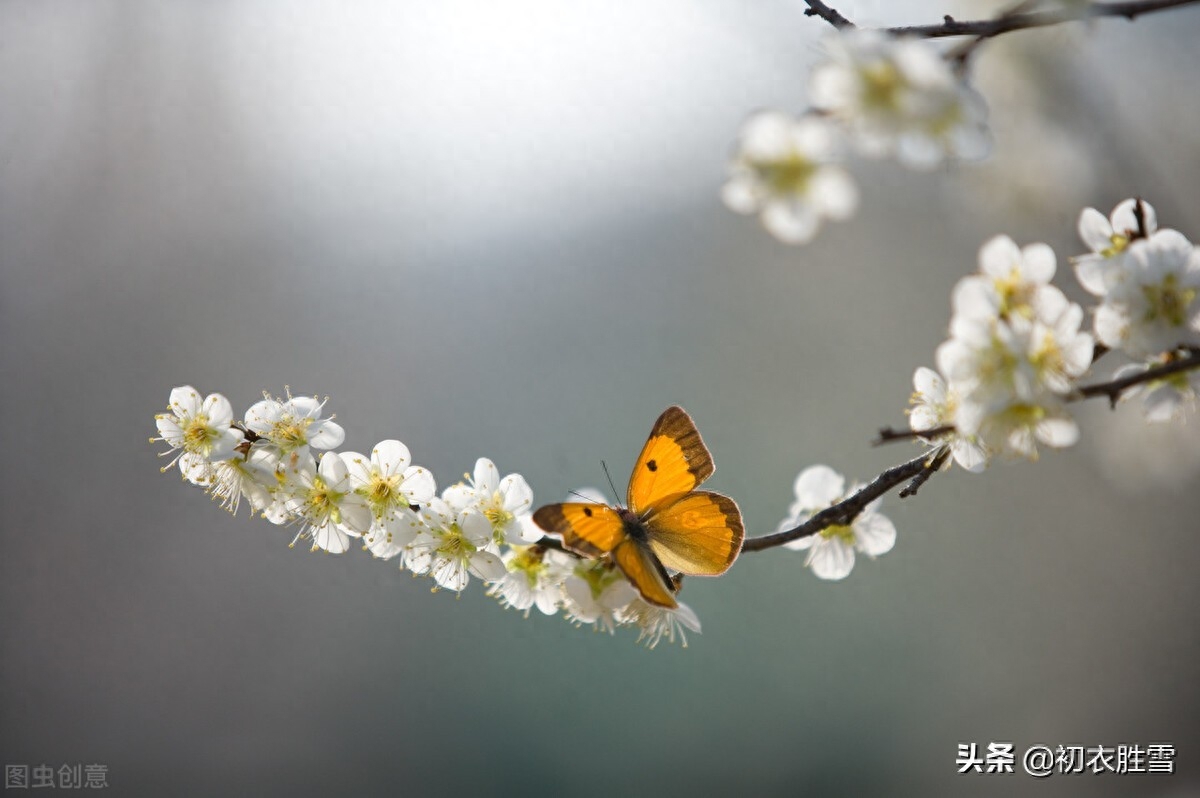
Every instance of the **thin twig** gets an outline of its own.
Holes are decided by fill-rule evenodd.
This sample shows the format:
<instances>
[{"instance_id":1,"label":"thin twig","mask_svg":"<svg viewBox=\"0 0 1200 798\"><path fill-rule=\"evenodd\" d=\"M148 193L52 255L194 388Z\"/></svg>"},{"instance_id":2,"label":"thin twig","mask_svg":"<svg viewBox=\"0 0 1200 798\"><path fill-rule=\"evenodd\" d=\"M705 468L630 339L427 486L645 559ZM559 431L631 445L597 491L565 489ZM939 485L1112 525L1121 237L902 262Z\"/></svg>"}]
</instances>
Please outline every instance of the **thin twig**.
<instances>
[{"instance_id":1,"label":"thin twig","mask_svg":"<svg viewBox=\"0 0 1200 798\"><path fill-rule=\"evenodd\" d=\"M943 446L931 455L925 466L899 494L900 498L906 498L916 495L919 490L932 475L941 469L951 454L950 446ZM927 451L927 455L932 454Z\"/></svg>"},{"instance_id":2,"label":"thin twig","mask_svg":"<svg viewBox=\"0 0 1200 798\"><path fill-rule=\"evenodd\" d=\"M848 526L870 503L906 481L910 482L899 494L902 499L912 496L943 466L950 452L948 447L942 446L883 472L864 487L849 497L813 515L797 527L769 535L744 540L742 552L765 550L815 534L832 526ZM1120 379L1081 387L1065 397L1064 401L1070 402L1106 395L1114 405L1124 391L1130 387L1200 367L1200 347L1180 347L1172 361ZM942 426L925 431L882 429L877 443L916 438L932 437L953 432L954 426Z\"/></svg>"},{"instance_id":3,"label":"thin twig","mask_svg":"<svg viewBox=\"0 0 1200 798\"><path fill-rule=\"evenodd\" d=\"M957 47L946 55L947 60L961 72L964 70L970 57L981 44L995 34L981 34ZM1020 16L1035 9L1039 0L1024 0L998 16L994 21L998 23L1004 20ZM949 18L945 22L950 23Z\"/></svg>"},{"instance_id":4,"label":"thin twig","mask_svg":"<svg viewBox=\"0 0 1200 798\"><path fill-rule=\"evenodd\" d=\"M1181 346L1171 354L1172 359L1168 362L1122 378L1080 387L1063 397L1064 402L1073 402L1102 396L1109 397L1110 406L1115 407L1125 390L1136 385L1150 382L1179 373L1200 368L1200 347ZM881 429L873 444L877 445L920 438L933 439L941 435L952 433L956 428L952 425L946 425L927 430L897 429L889 427Z\"/></svg>"},{"instance_id":5,"label":"thin twig","mask_svg":"<svg viewBox=\"0 0 1200 798\"><path fill-rule=\"evenodd\" d=\"M804 13L807 16L812 16L819 17L840 30L857 27L849 20L834 9L830 7L820 0L805 0L808 7Z\"/></svg>"},{"instance_id":6,"label":"thin twig","mask_svg":"<svg viewBox=\"0 0 1200 798\"><path fill-rule=\"evenodd\" d=\"M574 556L578 558L578 554L570 550L565 548L561 541L547 535L545 535L536 541L533 546L542 550L553 550L565 553Z\"/></svg>"},{"instance_id":7,"label":"thin twig","mask_svg":"<svg viewBox=\"0 0 1200 798\"><path fill-rule=\"evenodd\" d=\"M831 526L840 525L849 525L870 503L906 481L912 480L928 469L932 472L934 463L937 459L936 454L925 453L920 456L883 472L868 484L847 498L815 514L795 528L764 536L747 539L743 542L742 552L760 551L815 534Z\"/></svg>"},{"instance_id":8,"label":"thin twig","mask_svg":"<svg viewBox=\"0 0 1200 798\"><path fill-rule=\"evenodd\" d=\"M1177 354L1168 362L1129 376L1107 382L1079 387L1065 398L1065 401L1077 401L1104 395L1109 398L1110 406L1115 407L1122 394L1127 388L1200 367L1200 347L1180 347L1179 351L1188 353L1181 356Z\"/></svg>"},{"instance_id":9,"label":"thin twig","mask_svg":"<svg viewBox=\"0 0 1200 798\"><path fill-rule=\"evenodd\" d=\"M1133 2L1093 2L1079 12L1054 11L1028 12L1002 15L992 19L968 21L959 21L947 16L941 24L935 24L886 28L887 32L894 35L924 38L935 38L959 36L974 36L988 38L1016 30L1050 26L1085 19L1112 17L1122 17L1132 20L1141 15L1196 3L1200 0L1140 0Z\"/></svg>"},{"instance_id":10,"label":"thin twig","mask_svg":"<svg viewBox=\"0 0 1200 798\"><path fill-rule=\"evenodd\" d=\"M1134 206L1134 214L1138 226L1137 233L1137 238L1148 238L1149 235L1146 218L1146 205L1142 197L1137 197Z\"/></svg>"},{"instance_id":11,"label":"thin twig","mask_svg":"<svg viewBox=\"0 0 1200 798\"><path fill-rule=\"evenodd\" d=\"M873 447L897 441L919 439L917 438L933 439L954 431L955 427L951 425L942 425L936 427L920 430L908 428L902 429L897 429L890 427L884 427L879 430L877 438L872 441Z\"/></svg>"}]
</instances>

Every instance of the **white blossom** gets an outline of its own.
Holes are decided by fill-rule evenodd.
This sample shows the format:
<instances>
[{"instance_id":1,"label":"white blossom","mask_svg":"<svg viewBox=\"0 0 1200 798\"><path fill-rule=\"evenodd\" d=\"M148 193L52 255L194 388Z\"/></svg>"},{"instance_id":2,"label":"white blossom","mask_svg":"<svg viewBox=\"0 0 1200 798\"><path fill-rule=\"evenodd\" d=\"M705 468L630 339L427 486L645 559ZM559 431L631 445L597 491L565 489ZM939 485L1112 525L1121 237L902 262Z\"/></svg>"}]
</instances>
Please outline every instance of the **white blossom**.
<instances>
[{"instance_id":1,"label":"white blossom","mask_svg":"<svg viewBox=\"0 0 1200 798\"><path fill-rule=\"evenodd\" d=\"M979 274L962 278L953 290L952 303L955 317L970 319L1007 319L1013 316L1021 316L1030 320L1058 312L1066 297L1050 283L1056 271L1056 256L1048 245L1037 243L1021 248L1008 236L997 236L984 244L979 251Z\"/></svg>"},{"instance_id":2,"label":"white blossom","mask_svg":"<svg viewBox=\"0 0 1200 798\"><path fill-rule=\"evenodd\" d=\"M279 461L273 454L260 448L252 448L246 456L235 456L213 465L213 472L210 489L213 496L220 501L223 508L236 515L243 498L248 502L252 513L265 510L273 503L278 485L276 475Z\"/></svg>"},{"instance_id":3,"label":"white blossom","mask_svg":"<svg viewBox=\"0 0 1200 798\"><path fill-rule=\"evenodd\" d=\"M815 534L784 544L788 549L809 551L805 563L817 577L828 580L841 580L853 570L856 550L873 558L889 552L895 544L896 529L890 520L877 512L879 499L865 507L850 525L832 525ZM780 531L796 527L817 513L837 503L855 492L857 485L846 491L844 478L828 466L814 465L799 473L794 485L796 499L790 507L788 515L779 526Z\"/></svg>"},{"instance_id":4,"label":"white blossom","mask_svg":"<svg viewBox=\"0 0 1200 798\"><path fill-rule=\"evenodd\" d=\"M504 576L489 587L488 594L496 597L502 605L527 613L534 605L545 615L555 615L564 600L563 583L571 574L578 559L561 551L534 546L512 546L502 556L507 572Z\"/></svg>"},{"instance_id":5,"label":"white blossom","mask_svg":"<svg viewBox=\"0 0 1200 798\"><path fill-rule=\"evenodd\" d=\"M422 527L417 511L413 509L429 502L436 494L436 485L432 474L425 468L411 464L411 457L408 448L398 440L390 439L381 442L374 447L370 458L356 452L345 452L341 455L348 465L352 490L365 500L371 510L373 518L371 526L364 538L365 545L377 558L388 559L397 555L418 533Z\"/></svg>"},{"instance_id":6,"label":"white blossom","mask_svg":"<svg viewBox=\"0 0 1200 798\"><path fill-rule=\"evenodd\" d=\"M350 537L359 537L370 528L371 513L364 499L352 491L346 463L337 453L329 452L323 455L315 471L308 462L287 471L287 481L282 489L288 494L287 511L300 520L302 527L296 538L311 538L313 550L321 549L331 553L339 554L348 551Z\"/></svg>"},{"instance_id":7,"label":"white blossom","mask_svg":"<svg viewBox=\"0 0 1200 798\"><path fill-rule=\"evenodd\" d=\"M688 647L685 628L699 634L701 630L701 623L695 612L686 604L678 602L676 607L670 608L658 606L647 602L639 596L632 601L622 612L624 620L639 627L637 642L645 644L647 648L654 649L663 638L673 644L678 637L682 648Z\"/></svg>"},{"instance_id":8,"label":"white blossom","mask_svg":"<svg viewBox=\"0 0 1200 798\"><path fill-rule=\"evenodd\" d=\"M1121 265L1122 275L1106 282L1107 293L1095 316L1095 331L1098 339L1107 346L1121 350L1135 358L1151 357L1180 345L1200 345L1200 255L1186 238L1175 230L1158 230L1150 238L1133 241Z\"/></svg>"},{"instance_id":9,"label":"white blossom","mask_svg":"<svg viewBox=\"0 0 1200 798\"><path fill-rule=\"evenodd\" d=\"M497 543L506 543L526 544L535 542L545 534L532 522L531 513L533 494L524 478L519 474L510 474L500 478L498 469L490 459L480 457L476 463L473 476L463 475L467 481L450 486L443 492L443 499L457 511L470 510L480 513L490 522Z\"/></svg>"},{"instance_id":10,"label":"white blossom","mask_svg":"<svg viewBox=\"0 0 1200 798\"><path fill-rule=\"evenodd\" d=\"M954 421L958 433L974 437L991 452L1037 458L1037 442L1054 447L1070 446L1077 440L1078 430L1062 399L1072 390L1076 379L1088 370L1094 349L1093 337L1078 330L1083 318L1082 309L1062 298L1057 308L1044 307L1041 311L1048 319L1030 321L1020 315L1006 320L956 319L951 338L940 346L937 353L938 367L959 395Z\"/></svg>"},{"instance_id":11,"label":"white blossom","mask_svg":"<svg viewBox=\"0 0 1200 798\"><path fill-rule=\"evenodd\" d=\"M1134 385L1122 392L1121 399L1125 401L1141 398L1146 420L1153 423L1165 423L1180 420L1190 411L1195 409L1200 388L1200 371L1194 370L1187 372L1179 372ZM1174 352L1150 362L1130 364L1118 369L1113 376L1114 380L1126 378L1166 364L1177 356Z\"/></svg>"},{"instance_id":12,"label":"white blossom","mask_svg":"<svg viewBox=\"0 0 1200 798\"><path fill-rule=\"evenodd\" d=\"M251 406L245 414L245 426L264 440L266 446L272 448L282 459L288 459L293 463L312 448L322 450L335 449L344 441L344 429L330 418L322 419L321 414L324 404L313 397L290 397L283 401L264 394L264 399Z\"/></svg>"},{"instance_id":13,"label":"white blossom","mask_svg":"<svg viewBox=\"0 0 1200 798\"><path fill-rule=\"evenodd\" d=\"M990 150L990 136L986 124L987 108L981 97L957 77L938 49L927 41L893 37L881 31L858 29L833 34L827 41L828 61L815 67L810 84L810 97L814 106L833 115L847 126L860 153L873 157L895 156L909 168L932 168L947 158L979 159Z\"/></svg>"},{"instance_id":14,"label":"white blossom","mask_svg":"<svg viewBox=\"0 0 1200 798\"><path fill-rule=\"evenodd\" d=\"M474 509L456 510L443 499L433 498L421 514L425 527L407 547L403 564L415 573L431 575L438 587L460 593L469 582L471 574L484 581L500 580L507 574L503 561L494 550L492 527L487 518Z\"/></svg>"},{"instance_id":15,"label":"white blossom","mask_svg":"<svg viewBox=\"0 0 1200 798\"><path fill-rule=\"evenodd\" d=\"M750 118L742 129L737 153L729 167L729 178L721 193L726 206L735 212L745 214L758 213L765 228L780 241L793 244L807 243L815 236L823 220L846 220L857 210L858 191L848 173L835 164L838 154L836 131L827 121L814 117L796 119L780 112L764 111Z\"/></svg>"},{"instance_id":16,"label":"white blossom","mask_svg":"<svg viewBox=\"0 0 1200 798\"><path fill-rule=\"evenodd\" d=\"M178 462L183 454L194 455L187 460L188 471L180 471L192 481L205 480L209 474L197 463L196 457L212 463L232 457L237 446L242 443L245 434L239 429L232 427L233 417L231 404L220 394L211 394L203 398L195 388L185 385L173 389L170 394L168 407L171 412L155 415L156 424L160 437L150 441L162 440L172 448L168 451L181 450L179 455L163 469L165 471Z\"/></svg>"},{"instance_id":17,"label":"white blossom","mask_svg":"<svg viewBox=\"0 0 1200 798\"><path fill-rule=\"evenodd\" d=\"M1152 235L1157 229L1157 218L1155 210L1149 203L1141 202L1144 223L1140 226L1137 219L1138 199L1127 199L1118 204L1107 218L1096 209L1086 208L1081 213L1077 227L1081 240L1091 249L1091 253L1073 258L1077 279L1086 290L1098 297L1106 297L1110 288L1126 276L1124 262L1129 246L1134 240Z\"/></svg>"},{"instance_id":18,"label":"white blossom","mask_svg":"<svg viewBox=\"0 0 1200 798\"><path fill-rule=\"evenodd\" d=\"M596 629L613 633L616 625L622 622L622 612L639 594L619 570L599 560L586 560L577 564L572 574L564 581L564 611L567 618L577 623L593 625Z\"/></svg>"},{"instance_id":19,"label":"white blossom","mask_svg":"<svg viewBox=\"0 0 1200 798\"><path fill-rule=\"evenodd\" d=\"M913 382L914 392L911 398L910 425L913 430L919 432L954 426L959 399L957 390L948 386L943 377L931 368L919 367L914 373ZM948 468L951 462L956 462L959 466L972 473L982 472L987 466L988 453L975 436L963 434L955 428L948 432L929 437L922 436L922 440L934 446L949 445L953 460L947 459L944 467Z\"/></svg>"}]
</instances>

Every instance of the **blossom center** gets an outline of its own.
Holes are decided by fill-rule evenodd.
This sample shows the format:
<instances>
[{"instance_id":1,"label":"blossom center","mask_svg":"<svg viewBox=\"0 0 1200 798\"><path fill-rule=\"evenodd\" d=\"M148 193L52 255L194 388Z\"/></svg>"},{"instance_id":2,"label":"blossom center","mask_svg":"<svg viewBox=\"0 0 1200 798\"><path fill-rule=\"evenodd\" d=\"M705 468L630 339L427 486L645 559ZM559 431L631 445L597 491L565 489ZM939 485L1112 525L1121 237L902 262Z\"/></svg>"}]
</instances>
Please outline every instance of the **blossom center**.
<instances>
[{"instance_id":1,"label":"blossom center","mask_svg":"<svg viewBox=\"0 0 1200 798\"><path fill-rule=\"evenodd\" d=\"M327 517L335 523L341 523L341 514L339 506L343 494L332 489L321 476L315 476L313 482L313 486L308 492L306 502L309 516L315 518L322 518Z\"/></svg>"},{"instance_id":2,"label":"blossom center","mask_svg":"<svg viewBox=\"0 0 1200 798\"><path fill-rule=\"evenodd\" d=\"M184 448L188 451L205 455L212 449L212 440L215 436L215 431L210 428L207 414L197 414L188 421L183 432Z\"/></svg>"},{"instance_id":3,"label":"blossom center","mask_svg":"<svg viewBox=\"0 0 1200 798\"><path fill-rule=\"evenodd\" d=\"M1051 375L1065 375L1066 368L1065 363L1065 358L1056 338L1052 331L1046 331L1042 338L1039 346L1031 356L1031 363L1039 373Z\"/></svg>"},{"instance_id":4,"label":"blossom center","mask_svg":"<svg viewBox=\"0 0 1200 798\"><path fill-rule=\"evenodd\" d=\"M855 535L851 526L841 525L832 525L820 531L820 535L827 540L836 539L848 545L853 545L855 541Z\"/></svg>"},{"instance_id":5,"label":"blossom center","mask_svg":"<svg viewBox=\"0 0 1200 798\"><path fill-rule=\"evenodd\" d=\"M899 104L899 92L903 84L902 76L894 64L885 61L881 61L863 67L860 72L863 84L863 101L865 106L888 110L894 110Z\"/></svg>"},{"instance_id":6,"label":"blossom center","mask_svg":"<svg viewBox=\"0 0 1200 798\"><path fill-rule=\"evenodd\" d=\"M514 517L512 513L504 509L503 504L503 497L498 491L493 495L491 506L483 510L483 514L491 524L494 530L499 531L505 529L512 521Z\"/></svg>"},{"instance_id":7,"label":"blossom center","mask_svg":"<svg viewBox=\"0 0 1200 798\"><path fill-rule=\"evenodd\" d=\"M1018 428L1035 426L1047 417L1046 408L1038 404L1020 403L1012 405L1005 409L1001 415L1009 426Z\"/></svg>"},{"instance_id":8,"label":"blossom center","mask_svg":"<svg viewBox=\"0 0 1200 798\"><path fill-rule=\"evenodd\" d=\"M621 577L614 571L604 567L591 564L577 567L574 573L588 584L593 600L597 600L606 588Z\"/></svg>"},{"instance_id":9,"label":"blossom center","mask_svg":"<svg viewBox=\"0 0 1200 798\"><path fill-rule=\"evenodd\" d=\"M936 137L943 137L959 126L963 119L964 114L961 105L956 102L948 102L940 112L932 116L926 124L927 132Z\"/></svg>"},{"instance_id":10,"label":"blossom center","mask_svg":"<svg viewBox=\"0 0 1200 798\"><path fill-rule=\"evenodd\" d=\"M375 508L385 509L400 503L400 498L399 488L402 481L401 475L394 475L386 477L376 471L372 476L366 492L368 500Z\"/></svg>"},{"instance_id":11,"label":"blossom center","mask_svg":"<svg viewBox=\"0 0 1200 798\"><path fill-rule=\"evenodd\" d=\"M272 428L271 440L279 446L284 451L290 451L307 444L307 436L306 432L311 420L305 419L301 421L289 417L282 420L275 422Z\"/></svg>"},{"instance_id":12,"label":"blossom center","mask_svg":"<svg viewBox=\"0 0 1200 798\"><path fill-rule=\"evenodd\" d=\"M460 558L474 553L478 548L465 538L458 524L454 522L441 538L437 550L441 554L451 559Z\"/></svg>"},{"instance_id":13,"label":"blossom center","mask_svg":"<svg viewBox=\"0 0 1200 798\"><path fill-rule=\"evenodd\" d=\"M1031 320L1034 314L1030 301L1034 286L1023 279L1019 269L1014 266L1006 276L993 279L993 286L1000 300L999 314L1003 319L1015 313Z\"/></svg>"},{"instance_id":14,"label":"blossom center","mask_svg":"<svg viewBox=\"0 0 1200 798\"><path fill-rule=\"evenodd\" d=\"M1099 254L1106 258L1111 258L1119 254L1125 250L1131 241L1127 236L1115 232L1109 237L1111 245L1101 250Z\"/></svg>"},{"instance_id":15,"label":"blossom center","mask_svg":"<svg viewBox=\"0 0 1200 798\"><path fill-rule=\"evenodd\" d=\"M513 547L517 552L516 556L510 561L508 566L510 571L518 571L524 574L531 589L535 588L541 576L549 567L544 563L541 553L530 547Z\"/></svg>"},{"instance_id":16,"label":"blossom center","mask_svg":"<svg viewBox=\"0 0 1200 798\"><path fill-rule=\"evenodd\" d=\"M999 336L993 335L990 348L978 362L978 375L981 383L986 384L997 382L1010 383L1014 376L1018 363L1017 357Z\"/></svg>"},{"instance_id":17,"label":"blossom center","mask_svg":"<svg viewBox=\"0 0 1200 798\"><path fill-rule=\"evenodd\" d=\"M1188 308L1196 298L1198 291L1194 288L1185 288L1178 285L1177 274L1168 274L1160 284L1143 286L1143 291L1149 306L1146 312L1145 321L1150 322L1162 317L1171 326L1179 327L1185 325Z\"/></svg>"},{"instance_id":18,"label":"blossom center","mask_svg":"<svg viewBox=\"0 0 1200 798\"><path fill-rule=\"evenodd\" d=\"M750 166L758 172L773 194L791 194L802 193L817 169L817 164L797 153L792 153L786 158L773 161L753 161Z\"/></svg>"}]
</instances>

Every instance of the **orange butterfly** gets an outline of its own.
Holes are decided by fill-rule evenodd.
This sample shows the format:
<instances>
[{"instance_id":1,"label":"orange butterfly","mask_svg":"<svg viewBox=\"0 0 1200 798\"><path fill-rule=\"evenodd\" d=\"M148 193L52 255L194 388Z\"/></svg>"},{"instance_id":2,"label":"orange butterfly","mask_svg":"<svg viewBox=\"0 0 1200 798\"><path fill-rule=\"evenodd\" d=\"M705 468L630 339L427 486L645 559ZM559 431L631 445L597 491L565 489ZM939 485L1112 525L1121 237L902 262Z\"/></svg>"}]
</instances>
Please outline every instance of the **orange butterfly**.
<instances>
[{"instance_id":1,"label":"orange butterfly","mask_svg":"<svg viewBox=\"0 0 1200 798\"><path fill-rule=\"evenodd\" d=\"M658 418L637 460L627 490L627 508L585 503L562 503L543 506L533 514L534 522L546 531L562 535L564 546L586 557L609 556L649 603L670 608L676 607L675 590L667 568L688 575L718 576L729 569L741 550L745 530L736 502L722 494L694 490L715 471L712 458L690 416L681 407L671 406Z\"/></svg>"}]
</instances>

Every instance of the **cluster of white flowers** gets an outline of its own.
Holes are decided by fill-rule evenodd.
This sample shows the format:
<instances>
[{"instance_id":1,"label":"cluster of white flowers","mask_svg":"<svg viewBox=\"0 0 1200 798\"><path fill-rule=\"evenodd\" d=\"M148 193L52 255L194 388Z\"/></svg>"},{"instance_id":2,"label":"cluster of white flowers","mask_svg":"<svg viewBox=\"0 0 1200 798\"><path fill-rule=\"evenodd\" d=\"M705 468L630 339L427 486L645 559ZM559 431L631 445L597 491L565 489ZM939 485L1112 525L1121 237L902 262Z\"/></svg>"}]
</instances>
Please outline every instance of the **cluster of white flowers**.
<instances>
[{"instance_id":1,"label":"cluster of white flowers","mask_svg":"<svg viewBox=\"0 0 1200 798\"><path fill-rule=\"evenodd\" d=\"M953 291L950 336L937 350L938 371L921 366L914 373L910 428L930 448L926 462L981 473L993 457L1037 459L1039 445L1059 448L1075 444L1080 430L1068 410L1068 402L1081 397L1079 381L1090 369L1097 351L1118 350L1135 361L1115 370L1114 381L1188 358L1187 367L1200 351L1200 252L1177 231L1158 228L1154 208L1141 200L1122 201L1108 218L1090 207L1081 214L1078 233L1092 252L1072 259L1079 282L1102 302L1092 310L1094 335L1084 330L1085 311L1051 283L1056 271L1056 255L1045 243L1022 247L1001 235L981 246L978 272L960 280ZM784 545L809 552L806 564L822 579L842 579L852 570L855 550L875 557L893 548L896 528L870 504L849 526L834 526ZM1118 393L1122 400L1141 395L1150 421L1174 420L1194 405L1200 386L1200 370L1192 368L1135 384ZM795 483L796 500L778 531L791 530L818 512L851 496L857 488L845 492L843 478L825 466L812 466L801 473Z\"/></svg>"},{"instance_id":2,"label":"cluster of white flowers","mask_svg":"<svg viewBox=\"0 0 1200 798\"><path fill-rule=\"evenodd\" d=\"M1094 331L1098 342L1122 353L1136 361L1121 368L1114 376L1121 378L1170 362L1182 356L1187 348L1200 346L1200 251L1177 230L1158 228L1155 210L1147 203L1130 199L1119 204L1108 218L1095 209L1086 209L1079 219L1079 234L1093 252L1075 259L1075 273L1082 286L1101 301L1094 314ZM1143 397L1148 420L1160 422L1179 418L1195 401L1200 382L1196 371L1182 372L1137 386L1131 395Z\"/></svg>"},{"instance_id":3,"label":"cluster of white flowers","mask_svg":"<svg viewBox=\"0 0 1200 798\"><path fill-rule=\"evenodd\" d=\"M1022 249L1002 235L986 243L979 252L980 274L962 279L954 291L951 336L937 351L937 366L948 382L947 395L953 394L953 440L977 445L989 453L1037 458L1038 443L1053 447L1071 446L1078 438L1078 429L1063 401L1090 366L1094 349L1093 336L1080 330L1084 316L1082 308L1049 283L1055 272L1055 254L1046 244L1033 244Z\"/></svg>"},{"instance_id":4,"label":"cluster of white flowers","mask_svg":"<svg viewBox=\"0 0 1200 798\"><path fill-rule=\"evenodd\" d=\"M813 70L809 90L813 111L799 118L775 111L757 113L744 125L722 197L732 211L745 214L759 213L766 229L785 243L805 243L812 239L823 220L848 219L857 209L858 192L850 176L837 164L846 138L857 153L870 158L893 157L911 169L931 169L949 158L972 159L984 158L990 147L986 105L980 96L961 79L936 47L925 40L898 38L876 30L853 29L832 34L826 45L828 59Z\"/></svg>"},{"instance_id":5,"label":"cluster of white flowers","mask_svg":"<svg viewBox=\"0 0 1200 798\"><path fill-rule=\"evenodd\" d=\"M1122 202L1108 218L1091 208L1082 211L1078 233L1092 252L1072 259L1080 284L1103 301L1092 310L1094 335L1083 330L1085 311L1050 283L1056 270L1055 253L1043 243L1020 248L1008 237L997 237L980 248L979 273L962 279L954 290L950 338L937 349L939 374L923 367L915 373L911 426L931 444L950 447L954 461L969 471L980 472L993 454L1037 459L1038 444L1053 447L1072 446L1080 432L1067 407L1097 351L1118 350L1138 361L1118 369L1113 377L1122 378L1183 357L1200 344L1200 255L1178 231L1157 229L1155 212L1149 204L1132 199ZM1150 420L1174 419L1195 402L1196 371L1182 372L1137 386L1122 397L1144 395Z\"/></svg>"},{"instance_id":6,"label":"cluster of white flowers","mask_svg":"<svg viewBox=\"0 0 1200 798\"><path fill-rule=\"evenodd\" d=\"M583 559L564 550L532 522L532 490L520 474L502 476L491 460L479 458L472 475L437 494L435 478L427 469L412 463L409 449L397 439L379 442L368 456L352 451L334 452L345 440L345 430L330 417L322 418L324 403L310 397L265 398L251 407L237 424L229 401L218 393L204 397L190 385L172 389L167 412L155 416L159 435L150 441L165 441L173 458L164 471L177 466L184 479L203 488L235 515L243 502L274 524L298 527L293 543L309 539L312 551L347 553L354 537L377 559L395 561L415 575L429 576L438 588L461 593L473 577L485 583L489 595L527 615L532 607L549 616L561 611L568 621L612 632L619 625L637 626L640 640L653 649L662 638L687 644L684 629L700 632L700 621L686 604L669 610L644 603L622 573L607 561Z\"/></svg>"}]
</instances>

